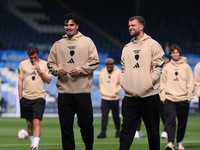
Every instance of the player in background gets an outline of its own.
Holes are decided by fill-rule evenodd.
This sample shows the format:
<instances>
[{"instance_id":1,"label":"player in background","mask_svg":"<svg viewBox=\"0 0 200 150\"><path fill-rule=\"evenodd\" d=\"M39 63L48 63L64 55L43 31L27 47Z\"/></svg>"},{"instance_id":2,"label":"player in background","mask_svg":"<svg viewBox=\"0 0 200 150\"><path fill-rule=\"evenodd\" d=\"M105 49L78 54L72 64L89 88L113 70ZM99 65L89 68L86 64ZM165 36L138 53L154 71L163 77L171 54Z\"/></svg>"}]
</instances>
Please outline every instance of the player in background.
<instances>
[{"instance_id":1,"label":"player in background","mask_svg":"<svg viewBox=\"0 0 200 150\"><path fill-rule=\"evenodd\" d=\"M137 126L141 116L142 118L147 130L149 145L149 150L160 150L159 124L160 120L159 105L160 107L160 100L158 92L159 84L159 79L164 62L163 58L164 52L160 44L144 33L145 24L145 20L140 16L134 16L129 19L128 23L130 35L134 38L129 43L125 45L123 49L121 58L122 68L122 86L125 91L125 96L122 102L122 112L123 120L122 129L120 133L120 150L128 150L132 143L137 127Z\"/></svg>"},{"instance_id":2,"label":"player in background","mask_svg":"<svg viewBox=\"0 0 200 150\"><path fill-rule=\"evenodd\" d=\"M30 149L33 150L38 150L39 140L40 142L41 130L41 124L45 107L46 92L45 91L45 82L49 84L51 81L51 75L47 67L47 62L38 58L39 55L39 51L37 47L33 46L29 47L27 52L29 57L29 59L22 61L19 66L17 74L18 78L18 89L20 104L21 118L25 118L26 120L27 126L27 130L31 141L31 145Z\"/></svg>"},{"instance_id":3,"label":"player in background","mask_svg":"<svg viewBox=\"0 0 200 150\"><path fill-rule=\"evenodd\" d=\"M172 59L163 69L161 77L160 90L160 97L164 104L165 115L166 117L165 121L165 125L167 130L168 138L168 143L165 149L168 150L173 150L174 148L174 141L176 130L176 116L178 119L178 124L176 142L177 142L176 147L178 149L184 149L183 144L182 146L182 141L184 137L186 128L189 110L189 105L191 101L194 97L195 96L194 85L193 73L191 68L190 67L187 63L187 58L185 57L180 57L181 53L181 48L176 45L172 45L169 50L169 54L172 58Z\"/></svg>"},{"instance_id":4,"label":"player in background","mask_svg":"<svg viewBox=\"0 0 200 150\"><path fill-rule=\"evenodd\" d=\"M99 79L99 89L102 95L101 108L102 113L101 128L101 133L96 137L99 138L106 138L106 130L108 122L108 115L110 110L112 110L113 118L115 124L116 132L115 137L118 138L119 138L120 132L120 126L119 107L119 92L123 90L121 87L121 81L122 79L121 74L121 70L115 65L114 64L114 60L111 58L107 58L105 61L106 67L102 69Z\"/></svg>"},{"instance_id":5,"label":"player in background","mask_svg":"<svg viewBox=\"0 0 200 150\"><path fill-rule=\"evenodd\" d=\"M196 64L194 71L195 87L197 95L197 96L199 99L199 113L200 111L200 62Z\"/></svg>"},{"instance_id":6,"label":"player in background","mask_svg":"<svg viewBox=\"0 0 200 150\"><path fill-rule=\"evenodd\" d=\"M63 150L75 150L75 145L73 129L74 117L76 113L78 120L78 125L81 129L80 131L87 150L92 150L93 148L94 133L93 120L93 111L91 99L91 87L93 83L93 73L95 69L99 66L99 62L97 50L93 42L90 38L85 36L80 32L78 31L79 25L79 20L75 14L69 13L64 16L63 21L64 28L66 33L63 38L54 43L50 51L48 59L48 66L50 71L54 76L58 76L56 84L58 91L58 111L60 123L62 138L62 144Z\"/></svg>"},{"instance_id":7,"label":"player in background","mask_svg":"<svg viewBox=\"0 0 200 150\"><path fill-rule=\"evenodd\" d=\"M138 139L144 136L143 135L143 134L141 130L140 131L141 128L142 118L140 117L136 130L134 137L134 139Z\"/></svg>"}]
</instances>

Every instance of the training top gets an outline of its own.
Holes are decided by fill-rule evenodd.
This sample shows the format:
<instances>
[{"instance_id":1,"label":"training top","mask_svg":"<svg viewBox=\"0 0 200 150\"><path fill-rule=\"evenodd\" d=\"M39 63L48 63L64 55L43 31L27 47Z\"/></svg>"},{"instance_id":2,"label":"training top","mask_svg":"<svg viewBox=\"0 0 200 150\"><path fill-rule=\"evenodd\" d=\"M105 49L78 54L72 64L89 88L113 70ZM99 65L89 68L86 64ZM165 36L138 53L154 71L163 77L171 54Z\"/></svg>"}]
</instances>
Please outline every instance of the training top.
<instances>
[{"instance_id":1,"label":"training top","mask_svg":"<svg viewBox=\"0 0 200 150\"><path fill-rule=\"evenodd\" d=\"M34 100L40 98L46 99L45 84L45 83L40 76L34 65L31 63L30 59L29 59L22 61L19 66L17 74L18 77L23 78L23 97L25 97L27 99ZM51 76L47 67L47 62L43 60L39 59L38 58L38 63L41 70L45 75Z\"/></svg>"},{"instance_id":2,"label":"training top","mask_svg":"<svg viewBox=\"0 0 200 150\"><path fill-rule=\"evenodd\" d=\"M66 35L63 36L63 38L54 43L50 51L47 64L50 71L53 75L58 77L56 82L58 93L66 93L70 94L85 93L89 93L91 92L91 88L93 81L93 72L99 65L99 60L97 50L93 42L90 38L85 36L79 32L75 35L71 38L70 38ZM73 78L68 74L64 76L58 76L58 75L59 68L60 69L64 69L69 72L75 68L78 72L78 76L74 78Z\"/></svg>"},{"instance_id":3,"label":"training top","mask_svg":"<svg viewBox=\"0 0 200 150\"><path fill-rule=\"evenodd\" d=\"M162 72L160 86L160 95L161 101L163 101L167 99L174 102L178 102L187 100L191 101L195 96L194 85L193 73L190 66L187 63L187 58L185 57L181 57L180 61L176 62L177 61L172 60L164 67Z\"/></svg>"},{"instance_id":4,"label":"training top","mask_svg":"<svg viewBox=\"0 0 200 150\"><path fill-rule=\"evenodd\" d=\"M133 97L142 98L158 94L159 82L159 78L164 62L163 55L164 57L164 52L162 48L159 43L154 40L149 36L144 33L144 37L139 40L135 40L134 37L123 49L121 58L122 70L122 87L123 87L125 91L125 95L128 97ZM152 84L151 78L155 79L156 81L155 85Z\"/></svg>"},{"instance_id":5,"label":"training top","mask_svg":"<svg viewBox=\"0 0 200 150\"><path fill-rule=\"evenodd\" d=\"M196 91L197 95L197 97L200 97L200 62L198 63L197 63L194 70L194 74L195 86Z\"/></svg>"},{"instance_id":6,"label":"training top","mask_svg":"<svg viewBox=\"0 0 200 150\"><path fill-rule=\"evenodd\" d=\"M108 72L106 67L102 69L102 70L99 77L99 89L102 95L102 99L109 100L118 100L119 98L119 92L123 90L121 86L121 84L122 76L121 71L115 64L113 70L111 73Z\"/></svg>"}]
</instances>

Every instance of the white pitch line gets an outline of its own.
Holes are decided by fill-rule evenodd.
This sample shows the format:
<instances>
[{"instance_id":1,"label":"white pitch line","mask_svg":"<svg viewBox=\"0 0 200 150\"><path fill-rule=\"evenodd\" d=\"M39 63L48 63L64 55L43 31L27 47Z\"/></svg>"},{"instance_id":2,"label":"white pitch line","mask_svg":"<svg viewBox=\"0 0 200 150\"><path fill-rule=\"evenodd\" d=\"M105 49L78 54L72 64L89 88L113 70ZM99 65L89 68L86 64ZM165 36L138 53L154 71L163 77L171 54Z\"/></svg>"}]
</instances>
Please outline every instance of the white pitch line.
<instances>
[{"instance_id":1,"label":"white pitch line","mask_svg":"<svg viewBox=\"0 0 200 150\"><path fill-rule=\"evenodd\" d=\"M107 142L105 143L94 143L95 145L106 144L119 144L119 142L109 142L111 143ZM182 143L200 143L200 141L182 141ZM134 140L132 144L148 144L148 142L134 142ZM166 143L167 145L167 142L159 142L162 143Z\"/></svg>"},{"instance_id":2,"label":"white pitch line","mask_svg":"<svg viewBox=\"0 0 200 150\"><path fill-rule=\"evenodd\" d=\"M9 147L16 146L28 146L31 144L0 144L0 147L8 147L11 146ZM94 145L100 145L115 144L119 144L119 142L103 142L101 143L94 143ZM40 146L45 145L62 145L62 143L46 143L42 144L39 144ZM200 141L183 141L183 143L200 143ZM133 144L148 144L148 142L134 142L133 140ZM74 145L84 145L84 143L77 143ZM159 142L162 143L168 143L166 142Z\"/></svg>"}]
</instances>

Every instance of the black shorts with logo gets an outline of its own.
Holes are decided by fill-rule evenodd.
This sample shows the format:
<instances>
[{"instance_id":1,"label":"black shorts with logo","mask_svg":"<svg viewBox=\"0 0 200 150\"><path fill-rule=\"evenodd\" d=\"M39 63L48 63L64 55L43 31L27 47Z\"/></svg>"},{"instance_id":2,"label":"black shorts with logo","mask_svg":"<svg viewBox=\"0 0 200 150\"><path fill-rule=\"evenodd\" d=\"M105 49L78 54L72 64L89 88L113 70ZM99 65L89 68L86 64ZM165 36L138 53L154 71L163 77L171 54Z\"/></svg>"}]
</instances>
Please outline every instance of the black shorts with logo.
<instances>
[{"instance_id":1,"label":"black shorts with logo","mask_svg":"<svg viewBox=\"0 0 200 150\"><path fill-rule=\"evenodd\" d=\"M46 101L42 98L39 98L34 100L30 100L23 97L22 98L20 101L20 104L21 118L26 118L24 119L30 120L37 119L42 120L45 107L45 105Z\"/></svg>"}]
</instances>

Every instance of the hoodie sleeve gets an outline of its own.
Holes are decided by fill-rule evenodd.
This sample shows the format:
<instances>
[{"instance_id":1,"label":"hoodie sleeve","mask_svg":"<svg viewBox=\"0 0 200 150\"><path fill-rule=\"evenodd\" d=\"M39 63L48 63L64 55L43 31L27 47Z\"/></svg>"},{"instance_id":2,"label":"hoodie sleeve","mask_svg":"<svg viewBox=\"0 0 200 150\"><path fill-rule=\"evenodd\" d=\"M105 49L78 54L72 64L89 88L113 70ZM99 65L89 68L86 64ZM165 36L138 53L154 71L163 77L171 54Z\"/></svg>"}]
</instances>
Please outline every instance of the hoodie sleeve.
<instances>
[{"instance_id":1,"label":"hoodie sleeve","mask_svg":"<svg viewBox=\"0 0 200 150\"><path fill-rule=\"evenodd\" d=\"M122 77L123 79L123 75L125 72L125 50L123 48L121 57L122 71Z\"/></svg>"},{"instance_id":2,"label":"hoodie sleeve","mask_svg":"<svg viewBox=\"0 0 200 150\"><path fill-rule=\"evenodd\" d=\"M164 101L166 99L166 95L165 97L166 93L165 90L167 79L167 71L166 67L167 67L166 65L163 69L160 80L160 84L159 93L161 101Z\"/></svg>"},{"instance_id":3,"label":"hoodie sleeve","mask_svg":"<svg viewBox=\"0 0 200 150\"><path fill-rule=\"evenodd\" d=\"M56 48L56 44L55 42L51 49L48 57L47 66L52 75L57 76L58 76L58 73L59 69L62 69L58 67L57 62L57 55Z\"/></svg>"},{"instance_id":4,"label":"hoodie sleeve","mask_svg":"<svg viewBox=\"0 0 200 150\"><path fill-rule=\"evenodd\" d=\"M21 62L18 69L17 74L18 77L23 78L24 78L24 74L22 64L22 62Z\"/></svg>"},{"instance_id":5,"label":"hoodie sleeve","mask_svg":"<svg viewBox=\"0 0 200 150\"><path fill-rule=\"evenodd\" d=\"M188 66L188 72L187 70L188 75L186 76L188 76L187 85L187 97L190 102L195 96L195 91L194 82L193 73L189 65Z\"/></svg>"},{"instance_id":6,"label":"hoodie sleeve","mask_svg":"<svg viewBox=\"0 0 200 150\"><path fill-rule=\"evenodd\" d=\"M119 81L117 85L117 89L116 87L117 91L117 95L118 94L124 89L121 87L122 79L122 75L121 70L119 70L118 75L118 81Z\"/></svg>"},{"instance_id":7,"label":"hoodie sleeve","mask_svg":"<svg viewBox=\"0 0 200 150\"><path fill-rule=\"evenodd\" d=\"M99 60L97 51L96 47L91 39L89 41L89 49L88 54L89 52L89 57L86 63L82 66L76 67L77 70L79 75L86 75L90 74L95 70L98 68L99 64Z\"/></svg>"},{"instance_id":8,"label":"hoodie sleeve","mask_svg":"<svg viewBox=\"0 0 200 150\"><path fill-rule=\"evenodd\" d=\"M195 87L197 95L197 97L200 97L200 62L195 66L194 73Z\"/></svg>"},{"instance_id":9,"label":"hoodie sleeve","mask_svg":"<svg viewBox=\"0 0 200 150\"><path fill-rule=\"evenodd\" d=\"M152 67L151 71L152 69L151 73L151 77L156 80L158 80L159 77L161 72L164 65L164 50L163 52L161 45L156 42L152 44L152 56L151 69Z\"/></svg>"}]
</instances>

